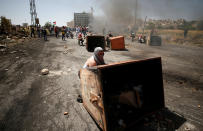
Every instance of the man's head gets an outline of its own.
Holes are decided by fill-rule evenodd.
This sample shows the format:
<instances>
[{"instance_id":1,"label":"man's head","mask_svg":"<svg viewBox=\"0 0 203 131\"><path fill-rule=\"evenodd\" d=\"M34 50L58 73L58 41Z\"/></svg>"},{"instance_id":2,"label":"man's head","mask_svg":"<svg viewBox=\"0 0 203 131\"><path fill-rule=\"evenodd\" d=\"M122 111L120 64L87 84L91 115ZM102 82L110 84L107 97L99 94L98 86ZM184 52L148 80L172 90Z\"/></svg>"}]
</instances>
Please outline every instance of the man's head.
<instances>
[{"instance_id":1,"label":"man's head","mask_svg":"<svg viewBox=\"0 0 203 131\"><path fill-rule=\"evenodd\" d=\"M104 62L103 55L104 57L104 52L102 48L100 47L96 47L94 50L94 57L98 65L105 64Z\"/></svg>"},{"instance_id":2,"label":"man's head","mask_svg":"<svg viewBox=\"0 0 203 131\"><path fill-rule=\"evenodd\" d=\"M94 54L98 56L103 57L104 56L104 52L102 48L100 47L96 47L94 50Z\"/></svg>"}]
</instances>

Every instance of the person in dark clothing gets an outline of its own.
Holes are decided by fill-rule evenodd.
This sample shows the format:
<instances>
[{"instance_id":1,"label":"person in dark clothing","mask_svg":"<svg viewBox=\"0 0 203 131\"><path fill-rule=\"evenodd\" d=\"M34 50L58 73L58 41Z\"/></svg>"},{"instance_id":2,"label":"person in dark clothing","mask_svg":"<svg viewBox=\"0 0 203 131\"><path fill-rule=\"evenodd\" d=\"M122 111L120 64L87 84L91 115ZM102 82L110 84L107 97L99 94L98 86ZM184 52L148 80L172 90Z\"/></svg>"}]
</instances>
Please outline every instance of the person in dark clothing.
<instances>
[{"instance_id":1,"label":"person in dark clothing","mask_svg":"<svg viewBox=\"0 0 203 131\"><path fill-rule=\"evenodd\" d=\"M135 38L135 33L133 32L131 32L131 37L130 35L131 38L132 43L133 42Z\"/></svg>"},{"instance_id":2,"label":"person in dark clothing","mask_svg":"<svg viewBox=\"0 0 203 131\"><path fill-rule=\"evenodd\" d=\"M39 39L41 36L41 32L40 34L41 30L40 32L40 27L37 27L37 32Z\"/></svg>"},{"instance_id":3,"label":"person in dark clothing","mask_svg":"<svg viewBox=\"0 0 203 131\"><path fill-rule=\"evenodd\" d=\"M65 40L65 33L66 35L65 27L63 27L61 33L62 31L62 40L66 41Z\"/></svg>"},{"instance_id":4,"label":"person in dark clothing","mask_svg":"<svg viewBox=\"0 0 203 131\"><path fill-rule=\"evenodd\" d=\"M31 38L34 34L34 38L35 36L34 30L35 32L34 27L31 27Z\"/></svg>"},{"instance_id":5,"label":"person in dark clothing","mask_svg":"<svg viewBox=\"0 0 203 131\"><path fill-rule=\"evenodd\" d=\"M47 41L47 32L45 28L44 27L42 31L44 38L44 40Z\"/></svg>"},{"instance_id":6,"label":"person in dark clothing","mask_svg":"<svg viewBox=\"0 0 203 131\"><path fill-rule=\"evenodd\" d=\"M111 33L110 31L106 38L107 46L108 47L110 47L110 37L114 37L113 36Z\"/></svg>"},{"instance_id":7,"label":"person in dark clothing","mask_svg":"<svg viewBox=\"0 0 203 131\"><path fill-rule=\"evenodd\" d=\"M188 33L188 29L184 29L184 38L186 38Z\"/></svg>"},{"instance_id":8,"label":"person in dark clothing","mask_svg":"<svg viewBox=\"0 0 203 131\"><path fill-rule=\"evenodd\" d=\"M57 26L54 28L56 38L58 38L59 30Z\"/></svg>"}]
</instances>

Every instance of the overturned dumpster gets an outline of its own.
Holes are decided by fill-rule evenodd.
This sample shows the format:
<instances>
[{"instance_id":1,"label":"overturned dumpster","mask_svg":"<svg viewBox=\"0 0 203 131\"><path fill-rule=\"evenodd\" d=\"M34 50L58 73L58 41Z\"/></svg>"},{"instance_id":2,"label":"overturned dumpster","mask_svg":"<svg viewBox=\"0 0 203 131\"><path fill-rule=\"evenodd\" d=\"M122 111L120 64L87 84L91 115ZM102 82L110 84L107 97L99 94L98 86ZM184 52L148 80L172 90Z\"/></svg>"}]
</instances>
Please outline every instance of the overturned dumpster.
<instances>
[{"instance_id":1,"label":"overturned dumpster","mask_svg":"<svg viewBox=\"0 0 203 131\"><path fill-rule=\"evenodd\" d=\"M105 37L103 36L94 35L92 36L87 36L86 39L86 47L87 51L92 52L93 52L96 47L100 47L104 49L102 50L105 50Z\"/></svg>"},{"instance_id":2,"label":"overturned dumpster","mask_svg":"<svg viewBox=\"0 0 203 131\"><path fill-rule=\"evenodd\" d=\"M135 61L127 61L113 64L97 66L93 68L85 69L80 70L81 85L83 104L86 109L91 115L99 126L105 131L129 130L133 130L135 126L135 123L145 116L151 113L159 110L165 108L163 87L161 58L153 58L149 59Z\"/></svg>"},{"instance_id":3,"label":"overturned dumpster","mask_svg":"<svg viewBox=\"0 0 203 131\"><path fill-rule=\"evenodd\" d=\"M125 49L125 45L124 36L118 36L116 37L112 37L110 38L111 48L113 50L124 50Z\"/></svg>"}]
</instances>

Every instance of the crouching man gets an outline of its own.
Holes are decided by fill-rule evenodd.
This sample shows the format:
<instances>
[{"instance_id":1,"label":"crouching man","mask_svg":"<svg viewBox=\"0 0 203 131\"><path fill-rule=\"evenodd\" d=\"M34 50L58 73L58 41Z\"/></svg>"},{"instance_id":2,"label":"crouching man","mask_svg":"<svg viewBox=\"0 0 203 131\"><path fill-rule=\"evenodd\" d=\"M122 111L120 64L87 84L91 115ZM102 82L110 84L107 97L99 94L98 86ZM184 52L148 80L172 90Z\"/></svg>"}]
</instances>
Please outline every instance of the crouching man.
<instances>
[{"instance_id":1,"label":"crouching man","mask_svg":"<svg viewBox=\"0 0 203 131\"><path fill-rule=\"evenodd\" d=\"M94 49L94 53L92 57L91 55L90 59L89 57L83 67L84 68L91 67L99 65L104 65L105 64L104 60L103 56L104 58L104 52L102 48L101 47L97 47Z\"/></svg>"},{"instance_id":2,"label":"crouching man","mask_svg":"<svg viewBox=\"0 0 203 131\"><path fill-rule=\"evenodd\" d=\"M99 65L104 65L105 64L104 60L103 56L104 58L104 52L102 48L100 47L96 47L94 50L94 54L89 58L88 58L83 67L83 68L87 68ZM83 102L82 99L81 95L78 95L77 101L81 103ZM78 71L78 75L80 79L80 71Z\"/></svg>"}]
</instances>

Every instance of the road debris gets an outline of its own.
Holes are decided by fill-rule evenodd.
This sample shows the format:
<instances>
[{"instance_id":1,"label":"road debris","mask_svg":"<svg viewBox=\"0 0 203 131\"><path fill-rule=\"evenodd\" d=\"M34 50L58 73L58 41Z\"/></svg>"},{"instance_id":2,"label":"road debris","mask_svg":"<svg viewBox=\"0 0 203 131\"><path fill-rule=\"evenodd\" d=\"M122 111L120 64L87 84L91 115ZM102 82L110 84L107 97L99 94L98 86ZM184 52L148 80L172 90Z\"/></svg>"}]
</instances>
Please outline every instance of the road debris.
<instances>
[{"instance_id":1,"label":"road debris","mask_svg":"<svg viewBox=\"0 0 203 131\"><path fill-rule=\"evenodd\" d=\"M0 50L2 48L6 48L6 45L1 45L0 43Z\"/></svg>"},{"instance_id":2,"label":"road debris","mask_svg":"<svg viewBox=\"0 0 203 131\"><path fill-rule=\"evenodd\" d=\"M18 51L12 51L9 53L13 54L17 52Z\"/></svg>"},{"instance_id":3,"label":"road debris","mask_svg":"<svg viewBox=\"0 0 203 131\"><path fill-rule=\"evenodd\" d=\"M62 53L65 54L72 53L73 51L73 49L67 49Z\"/></svg>"},{"instance_id":4,"label":"road debris","mask_svg":"<svg viewBox=\"0 0 203 131\"><path fill-rule=\"evenodd\" d=\"M186 127L185 128L184 130L186 131L190 131L190 128Z\"/></svg>"},{"instance_id":5,"label":"road debris","mask_svg":"<svg viewBox=\"0 0 203 131\"><path fill-rule=\"evenodd\" d=\"M68 112L64 112L64 115L68 115Z\"/></svg>"},{"instance_id":6,"label":"road debris","mask_svg":"<svg viewBox=\"0 0 203 131\"><path fill-rule=\"evenodd\" d=\"M192 88L192 92L196 92L198 90L196 88Z\"/></svg>"},{"instance_id":7,"label":"road debris","mask_svg":"<svg viewBox=\"0 0 203 131\"><path fill-rule=\"evenodd\" d=\"M67 50L63 52L63 54L67 54L68 52L68 50Z\"/></svg>"},{"instance_id":8,"label":"road debris","mask_svg":"<svg viewBox=\"0 0 203 131\"><path fill-rule=\"evenodd\" d=\"M69 74L65 71L59 71L61 70L57 71L49 71L49 76L56 76L67 75Z\"/></svg>"},{"instance_id":9,"label":"road debris","mask_svg":"<svg viewBox=\"0 0 203 131\"><path fill-rule=\"evenodd\" d=\"M7 48L6 45L1 45L0 43L0 51L3 51L1 52L6 51Z\"/></svg>"},{"instance_id":10,"label":"road debris","mask_svg":"<svg viewBox=\"0 0 203 131\"><path fill-rule=\"evenodd\" d=\"M179 81L179 84L183 84L183 82L181 81Z\"/></svg>"},{"instance_id":11,"label":"road debris","mask_svg":"<svg viewBox=\"0 0 203 131\"><path fill-rule=\"evenodd\" d=\"M83 103L83 101L81 95L78 95L77 100L77 102L82 103Z\"/></svg>"},{"instance_id":12,"label":"road debris","mask_svg":"<svg viewBox=\"0 0 203 131\"><path fill-rule=\"evenodd\" d=\"M42 75L47 75L49 72L49 70L45 68L46 69L42 69L41 72Z\"/></svg>"}]
</instances>

